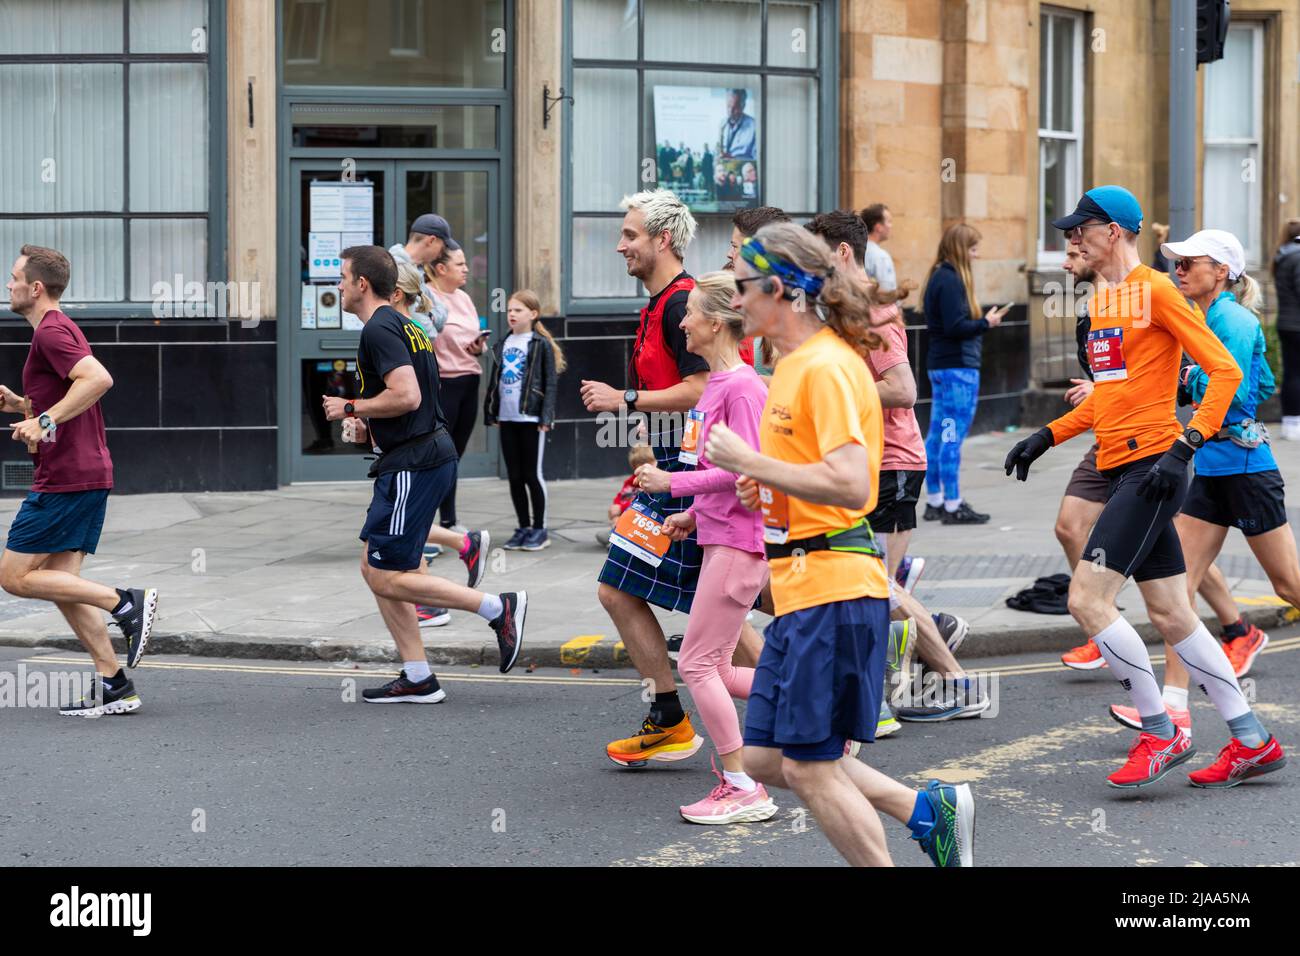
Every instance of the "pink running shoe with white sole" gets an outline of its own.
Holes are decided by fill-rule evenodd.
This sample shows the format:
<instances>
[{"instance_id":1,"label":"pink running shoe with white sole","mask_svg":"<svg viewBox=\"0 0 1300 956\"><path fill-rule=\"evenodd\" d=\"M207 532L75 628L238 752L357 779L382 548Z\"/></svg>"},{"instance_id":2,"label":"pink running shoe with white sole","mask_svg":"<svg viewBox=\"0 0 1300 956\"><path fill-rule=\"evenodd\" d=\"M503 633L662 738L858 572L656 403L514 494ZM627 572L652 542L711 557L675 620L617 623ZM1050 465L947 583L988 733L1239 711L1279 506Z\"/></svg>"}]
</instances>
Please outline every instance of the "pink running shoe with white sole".
<instances>
[{"instance_id":1,"label":"pink running shoe with white sole","mask_svg":"<svg viewBox=\"0 0 1300 956\"><path fill-rule=\"evenodd\" d=\"M679 808L681 815L686 821L699 824L728 824L767 821L779 811L762 784L757 784L755 790L747 792L729 782L711 761L712 770L720 782L711 791L707 797L693 804Z\"/></svg>"},{"instance_id":2,"label":"pink running shoe with white sole","mask_svg":"<svg viewBox=\"0 0 1300 956\"><path fill-rule=\"evenodd\" d=\"M1140 731L1142 730L1141 718L1136 709L1132 707L1117 705L1110 705L1109 710L1110 716L1117 722L1126 727ZM1166 705L1166 711L1175 727L1185 732L1190 739L1192 733L1190 715L1190 710L1181 710L1172 708Z\"/></svg>"}]
</instances>

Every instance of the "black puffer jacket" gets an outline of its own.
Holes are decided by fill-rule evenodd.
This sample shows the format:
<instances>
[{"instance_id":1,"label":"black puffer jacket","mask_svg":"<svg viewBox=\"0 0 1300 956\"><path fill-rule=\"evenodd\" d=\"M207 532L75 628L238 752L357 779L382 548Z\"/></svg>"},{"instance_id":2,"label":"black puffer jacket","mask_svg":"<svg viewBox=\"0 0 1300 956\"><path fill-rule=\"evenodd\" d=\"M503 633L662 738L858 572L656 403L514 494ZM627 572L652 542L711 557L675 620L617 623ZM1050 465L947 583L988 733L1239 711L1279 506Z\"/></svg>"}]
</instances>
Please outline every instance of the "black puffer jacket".
<instances>
[{"instance_id":1,"label":"black puffer jacket","mask_svg":"<svg viewBox=\"0 0 1300 956\"><path fill-rule=\"evenodd\" d=\"M1280 247L1275 258L1273 267L1278 303L1277 328L1282 331L1300 332L1300 239L1289 241Z\"/></svg>"},{"instance_id":2,"label":"black puffer jacket","mask_svg":"<svg viewBox=\"0 0 1300 956\"><path fill-rule=\"evenodd\" d=\"M537 417L541 425L551 426L554 422L557 390L557 375L554 351L548 339L535 332L528 344L520 400L520 413ZM485 425L497 424L500 408L500 380L502 372L505 340L501 340L493 347L493 365L484 402Z\"/></svg>"}]
</instances>

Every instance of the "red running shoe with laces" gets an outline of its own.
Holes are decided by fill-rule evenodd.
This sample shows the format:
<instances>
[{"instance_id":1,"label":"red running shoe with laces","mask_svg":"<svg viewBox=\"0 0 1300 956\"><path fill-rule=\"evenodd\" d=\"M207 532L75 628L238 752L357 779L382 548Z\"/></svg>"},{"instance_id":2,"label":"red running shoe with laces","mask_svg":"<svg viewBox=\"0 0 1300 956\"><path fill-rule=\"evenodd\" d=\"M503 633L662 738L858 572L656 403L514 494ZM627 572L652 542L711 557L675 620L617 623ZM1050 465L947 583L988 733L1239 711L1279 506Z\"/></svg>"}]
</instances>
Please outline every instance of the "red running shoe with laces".
<instances>
[{"instance_id":1,"label":"red running shoe with laces","mask_svg":"<svg viewBox=\"0 0 1300 956\"><path fill-rule=\"evenodd\" d=\"M1190 785L1201 788L1226 788L1233 787L1252 777L1280 770L1287 763L1287 757L1275 737L1271 737L1260 748L1250 748L1234 737L1220 752L1216 760L1209 766L1189 774Z\"/></svg>"},{"instance_id":2,"label":"red running shoe with laces","mask_svg":"<svg viewBox=\"0 0 1300 956\"><path fill-rule=\"evenodd\" d=\"M1150 733L1141 733L1131 746L1126 764L1119 770L1107 777L1110 786L1125 789L1137 788L1151 784L1159 780L1177 765L1191 758L1196 752L1188 735L1183 730L1176 730L1175 737L1163 740Z\"/></svg>"},{"instance_id":3,"label":"red running shoe with laces","mask_svg":"<svg viewBox=\"0 0 1300 956\"><path fill-rule=\"evenodd\" d=\"M1270 642L1267 634L1252 624L1245 635L1224 643L1224 649L1233 668L1235 676L1239 678L1246 676L1250 671L1257 656Z\"/></svg>"},{"instance_id":4,"label":"red running shoe with laces","mask_svg":"<svg viewBox=\"0 0 1300 956\"><path fill-rule=\"evenodd\" d=\"M1064 665L1073 669L1084 670L1091 670L1108 666L1094 640L1089 639L1084 645L1074 648L1062 656L1061 660Z\"/></svg>"}]
</instances>

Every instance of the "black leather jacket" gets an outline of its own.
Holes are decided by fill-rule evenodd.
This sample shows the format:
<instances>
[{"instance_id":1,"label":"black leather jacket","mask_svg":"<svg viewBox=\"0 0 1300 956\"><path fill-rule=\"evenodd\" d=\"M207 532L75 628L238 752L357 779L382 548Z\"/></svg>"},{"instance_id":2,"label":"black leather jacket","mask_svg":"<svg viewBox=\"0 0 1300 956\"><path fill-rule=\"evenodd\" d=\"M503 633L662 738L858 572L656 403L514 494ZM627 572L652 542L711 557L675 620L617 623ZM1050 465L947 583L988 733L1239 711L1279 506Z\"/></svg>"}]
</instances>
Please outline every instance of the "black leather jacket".
<instances>
[{"instance_id":1,"label":"black leather jacket","mask_svg":"<svg viewBox=\"0 0 1300 956\"><path fill-rule=\"evenodd\" d=\"M1276 255L1274 265L1274 276L1278 303L1277 328L1283 331L1300 331L1300 240L1293 240L1280 247Z\"/></svg>"},{"instance_id":2,"label":"black leather jacket","mask_svg":"<svg viewBox=\"0 0 1300 956\"><path fill-rule=\"evenodd\" d=\"M554 423L557 387L557 376L554 352L547 338L535 333L528 346L520 399L520 412L525 415L536 416L540 424L549 426ZM504 340L500 340L493 348L493 364L484 401L484 423L488 425L498 424L500 397L499 387L503 362Z\"/></svg>"}]
</instances>

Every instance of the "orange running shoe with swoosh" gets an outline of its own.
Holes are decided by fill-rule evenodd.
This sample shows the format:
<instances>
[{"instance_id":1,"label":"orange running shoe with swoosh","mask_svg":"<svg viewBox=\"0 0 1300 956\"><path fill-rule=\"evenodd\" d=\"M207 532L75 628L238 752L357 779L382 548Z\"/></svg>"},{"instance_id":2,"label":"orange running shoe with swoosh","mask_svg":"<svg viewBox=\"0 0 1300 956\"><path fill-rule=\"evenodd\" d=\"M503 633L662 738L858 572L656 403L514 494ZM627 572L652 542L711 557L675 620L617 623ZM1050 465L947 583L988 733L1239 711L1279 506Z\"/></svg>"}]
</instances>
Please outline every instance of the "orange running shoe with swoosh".
<instances>
[{"instance_id":1,"label":"orange running shoe with swoosh","mask_svg":"<svg viewBox=\"0 0 1300 956\"><path fill-rule=\"evenodd\" d=\"M607 747L607 756L618 765L632 768L645 766L649 761L670 762L688 758L696 753L702 745L704 739L696 734L689 720L689 715L684 715L682 721L671 727L662 727L653 723L648 717L644 720L641 729L631 737L613 741Z\"/></svg>"}]
</instances>

